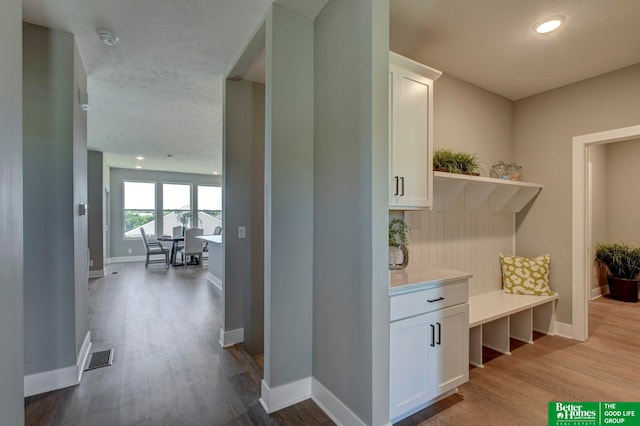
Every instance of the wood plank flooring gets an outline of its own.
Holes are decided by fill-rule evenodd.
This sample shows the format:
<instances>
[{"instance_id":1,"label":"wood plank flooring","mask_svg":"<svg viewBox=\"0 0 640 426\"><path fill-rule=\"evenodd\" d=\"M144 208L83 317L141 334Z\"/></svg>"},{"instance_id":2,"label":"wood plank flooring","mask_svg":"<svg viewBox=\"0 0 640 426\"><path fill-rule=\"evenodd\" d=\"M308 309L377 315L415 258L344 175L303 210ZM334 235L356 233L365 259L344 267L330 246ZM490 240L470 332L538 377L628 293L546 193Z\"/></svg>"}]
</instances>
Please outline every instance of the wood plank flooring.
<instances>
[{"instance_id":1,"label":"wood plank flooring","mask_svg":"<svg viewBox=\"0 0 640 426\"><path fill-rule=\"evenodd\" d=\"M590 338L587 342L580 342L560 337L537 335L533 345L511 341L517 346L509 357L486 349L485 355L493 359L485 363L485 368L471 368L470 381L459 388L459 393L440 402L397 424L404 426L415 425L547 425L547 402L555 401L640 401L640 368L638 368L640 351L640 304L619 302L603 297L589 303L589 316Z\"/></svg>"},{"instance_id":2,"label":"wood plank flooring","mask_svg":"<svg viewBox=\"0 0 640 426\"><path fill-rule=\"evenodd\" d=\"M178 268L151 267L147 271L142 263L112 264L108 276L90 281L89 319L94 351L115 348L114 362L112 366L85 372L80 385L25 399L25 425L110 425L331 425L329 418L310 400L271 415L266 415L259 403L261 377L236 348L223 350L217 341L221 324L221 295L206 279L206 269L196 267Z\"/></svg>"},{"instance_id":3,"label":"wood plank flooring","mask_svg":"<svg viewBox=\"0 0 640 426\"><path fill-rule=\"evenodd\" d=\"M84 373L82 384L78 386L25 399L25 425L328 425L333 424L310 399L268 417L259 404L260 378L254 362L236 348L222 350L217 342L221 318L220 293L205 280L206 271L200 268L145 269L141 263L112 265L111 271L119 273L90 281L90 324L94 351L115 347L114 365ZM485 368L471 368L469 382L462 386L458 393L402 421L399 425L547 425L547 405L548 401L640 401L640 369L637 364L640 353L640 305L601 299L590 303L590 339L585 343L558 337L538 335L533 345L517 344L510 357L487 350Z\"/></svg>"}]
</instances>

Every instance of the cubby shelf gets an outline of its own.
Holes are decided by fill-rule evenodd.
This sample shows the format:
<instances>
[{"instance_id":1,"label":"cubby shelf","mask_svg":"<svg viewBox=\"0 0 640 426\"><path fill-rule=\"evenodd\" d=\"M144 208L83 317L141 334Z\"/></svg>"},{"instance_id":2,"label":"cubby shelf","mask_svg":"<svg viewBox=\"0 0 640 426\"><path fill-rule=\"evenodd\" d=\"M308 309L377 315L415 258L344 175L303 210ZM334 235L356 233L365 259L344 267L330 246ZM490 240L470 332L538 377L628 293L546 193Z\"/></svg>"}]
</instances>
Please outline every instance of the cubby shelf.
<instances>
[{"instance_id":1,"label":"cubby shelf","mask_svg":"<svg viewBox=\"0 0 640 426\"><path fill-rule=\"evenodd\" d=\"M442 172L434 172L434 209L438 211L446 211L454 200L461 195L466 197L465 203L467 211L475 211L489 198L491 211L497 212L507 209L514 213L520 212L542 189L543 185L534 183L504 180L499 179Z\"/></svg>"}]
</instances>

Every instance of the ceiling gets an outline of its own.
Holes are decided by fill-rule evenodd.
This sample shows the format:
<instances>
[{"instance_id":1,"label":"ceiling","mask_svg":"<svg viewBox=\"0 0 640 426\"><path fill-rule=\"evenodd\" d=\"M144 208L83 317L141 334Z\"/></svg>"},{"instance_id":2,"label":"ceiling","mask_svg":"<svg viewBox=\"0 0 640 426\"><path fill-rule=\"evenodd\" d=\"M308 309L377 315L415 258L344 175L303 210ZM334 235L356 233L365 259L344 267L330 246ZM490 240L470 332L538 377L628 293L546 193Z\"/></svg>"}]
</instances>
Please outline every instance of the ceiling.
<instances>
[{"instance_id":1,"label":"ceiling","mask_svg":"<svg viewBox=\"0 0 640 426\"><path fill-rule=\"evenodd\" d=\"M139 162L145 169L209 174L222 171L222 85L224 77L274 0L23 0L23 20L74 34L87 72L90 109L88 113L89 149L103 151L111 167L133 168ZM640 0L390 0L390 46L392 50L508 98L514 100L640 62L640 38L636 27L640 16ZM566 16L566 24L554 33L540 37L532 31L533 24L541 18L558 14ZM329 0L277 0L281 4L313 18ZM108 47L101 43L96 32L99 28L115 32L121 38L116 46ZM265 59L256 59L258 76ZM146 157L141 163L134 159L136 154Z\"/></svg>"},{"instance_id":2,"label":"ceiling","mask_svg":"<svg viewBox=\"0 0 640 426\"><path fill-rule=\"evenodd\" d=\"M390 49L411 58L512 100L516 100L631 65L640 63L640 1L632 0L391 0L390 19ZM563 15L567 20L557 31L544 35L535 34L533 27L536 22L554 15Z\"/></svg>"}]
</instances>

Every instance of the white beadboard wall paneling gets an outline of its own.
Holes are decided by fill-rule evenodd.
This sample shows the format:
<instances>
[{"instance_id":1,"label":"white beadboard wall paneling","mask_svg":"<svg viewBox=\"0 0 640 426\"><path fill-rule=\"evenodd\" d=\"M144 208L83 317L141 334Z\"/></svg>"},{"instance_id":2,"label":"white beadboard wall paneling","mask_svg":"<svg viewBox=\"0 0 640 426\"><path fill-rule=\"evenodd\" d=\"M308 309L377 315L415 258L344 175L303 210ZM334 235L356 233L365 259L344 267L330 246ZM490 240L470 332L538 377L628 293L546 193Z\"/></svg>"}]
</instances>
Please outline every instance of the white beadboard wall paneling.
<instances>
[{"instance_id":1,"label":"white beadboard wall paneling","mask_svg":"<svg viewBox=\"0 0 640 426\"><path fill-rule=\"evenodd\" d=\"M405 219L410 229L410 260L408 268L415 269L428 265L459 270L474 273L469 282L470 296L501 289L501 275L498 256L500 252L513 253L515 242L515 216L511 209L502 209L493 213L491 197L487 198L481 205L467 205L477 203L477 197L470 192L474 188L464 188L465 194L451 201L446 211L405 211Z\"/></svg>"}]
</instances>

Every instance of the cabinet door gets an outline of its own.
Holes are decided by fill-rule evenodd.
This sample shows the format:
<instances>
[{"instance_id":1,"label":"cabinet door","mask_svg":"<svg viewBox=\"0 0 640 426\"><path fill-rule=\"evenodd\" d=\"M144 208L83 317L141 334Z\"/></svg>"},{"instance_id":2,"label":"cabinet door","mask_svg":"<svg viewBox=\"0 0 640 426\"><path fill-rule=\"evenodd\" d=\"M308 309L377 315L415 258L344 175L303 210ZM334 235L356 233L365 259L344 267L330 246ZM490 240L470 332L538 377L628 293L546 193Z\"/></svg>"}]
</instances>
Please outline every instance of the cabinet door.
<instances>
[{"instance_id":1,"label":"cabinet door","mask_svg":"<svg viewBox=\"0 0 640 426\"><path fill-rule=\"evenodd\" d=\"M394 125L393 175L398 177L399 196L395 201L397 205L409 208L430 208L432 204L432 147L430 135L430 118L431 80L398 67L397 78L397 114Z\"/></svg>"},{"instance_id":2,"label":"cabinet door","mask_svg":"<svg viewBox=\"0 0 640 426\"><path fill-rule=\"evenodd\" d=\"M389 202L390 206L394 206L399 205L400 201L399 182L400 176L397 175L398 171L395 165L396 150L395 145L397 138L397 127L396 123L398 111L398 66L390 64L389 69L389 171L390 175L389 182Z\"/></svg>"},{"instance_id":3,"label":"cabinet door","mask_svg":"<svg viewBox=\"0 0 640 426\"><path fill-rule=\"evenodd\" d=\"M468 304L463 304L433 312L429 320L435 325L436 343L437 350L429 351L429 373L433 398L447 392L468 381L469 368L468 363L469 328L468 313Z\"/></svg>"},{"instance_id":4,"label":"cabinet door","mask_svg":"<svg viewBox=\"0 0 640 426\"><path fill-rule=\"evenodd\" d=\"M415 408L428 401L432 385L428 378L427 348L431 342L431 336L429 324L430 314L425 314L391 323L390 328L390 419L395 420L404 414L410 412Z\"/></svg>"}]
</instances>

